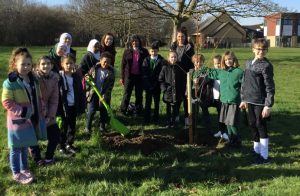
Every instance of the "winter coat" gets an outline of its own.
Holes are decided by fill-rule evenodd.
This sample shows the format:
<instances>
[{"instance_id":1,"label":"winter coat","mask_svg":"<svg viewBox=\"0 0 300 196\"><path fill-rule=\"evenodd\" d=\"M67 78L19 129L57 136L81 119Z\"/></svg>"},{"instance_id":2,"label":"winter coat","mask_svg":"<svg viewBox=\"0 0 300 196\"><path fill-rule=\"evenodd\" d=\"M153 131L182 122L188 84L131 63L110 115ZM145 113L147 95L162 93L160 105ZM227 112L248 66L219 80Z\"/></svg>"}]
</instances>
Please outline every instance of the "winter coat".
<instances>
[{"instance_id":1,"label":"winter coat","mask_svg":"<svg viewBox=\"0 0 300 196\"><path fill-rule=\"evenodd\" d=\"M46 117L51 121L47 122L47 127L56 123L55 119L57 111L59 100L59 87L58 89L59 76L58 74L52 71L50 72L48 76L43 75L40 71L36 71L35 74L36 77L39 81L42 97L43 100L45 105L46 111Z\"/></svg>"},{"instance_id":2,"label":"winter coat","mask_svg":"<svg viewBox=\"0 0 300 196\"><path fill-rule=\"evenodd\" d=\"M273 78L273 65L269 62L267 58L265 58L261 60L256 60L252 65L252 60L247 61L246 63L246 67L243 78L242 82L241 95L242 101L270 107L272 107L274 103L275 87L275 86Z\"/></svg>"},{"instance_id":3,"label":"winter coat","mask_svg":"<svg viewBox=\"0 0 300 196\"><path fill-rule=\"evenodd\" d=\"M121 80L122 78L124 82L127 78L130 78L131 74L131 69L133 61L133 49L129 48L124 51L121 63ZM140 72L141 71L142 65L143 62L146 57L149 56L148 50L144 48L140 48L139 51L140 57L138 63L140 67L139 68Z\"/></svg>"},{"instance_id":4,"label":"winter coat","mask_svg":"<svg viewBox=\"0 0 300 196\"><path fill-rule=\"evenodd\" d=\"M161 84L161 90L163 93L163 101L166 103L175 103L180 101L181 96L184 92L183 75L181 74L182 70L180 68L178 64L171 65L167 64L163 66L159 76L159 81Z\"/></svg>"},{"instance_id":5,"label":"winter coat","mask_svg":"<svg viewBox=\"0 0 300 196\"><path fill-rule=\"evenodd\" d=\"M44 109L39 86L38 82L31 73L29 75L32 87L33 96L32 97L33 101L28 95L26 89L21 79L16 72L11 72L8 77L3 83L2 99L2 103L3 107L7 110L7 117L8 139L8 144L9 148L14 148L27 147L37 145L37 139L47 139L47 133L45 119L43 113L44 113Z\"/></svg>"},{"instance_id":6,"label":"winter coat","mask_svg":"<svg viewBox=\"0 0 300 196\"><path fill-rule=\"evenodd\" d=\"M81 61L80 66L81 71L83 75L87 74L92 67L96 65L99 61L100 60L98 60L94 57L93 53L89 52L86 53L88 54L85 54Z\"/></svg>"},{"instance_id":7,"label":"winter coat","mask_svg":"<svg viewBox=\"0 0 300 196\"><path fill-rule=\"evenodd\" d=\"M154 64L153 67L154 68L151 68L150 61L150 56L146 57L144 60L142 67L142 73L144 89L147 90L156 91L160 91L159 75L161 71L163 62L164 61L162 56L160 55L158 55L157 59Z\"/></svg>"},{"instance_id":8,"label":"winter coat","mask_svg":"<svg viewBox=\"0 0 300 196\"><path fill-rule=\"evenodd\" d=\"M188 42L185 46L185 48L184 52L180 61L178 62L182 69L186 72L190 71L189 70L194 68L193 61L192 63L192 58L195 53L193 44L189 43ZM173 42L170 48L171 51L175 51L176 53L177 46L178 48L177 42Z\"/></svg>"},{"instance_id":9,"label":"winter coat","mask_svg":"<svg viewBox=\"0 0 300 196\"><path fill-rule=\"evenodd\" d=\"M100 94L104 97L105 101L105 102L109 104L111 99L111 95L115 80L114 68L111 66L110 65L107 69L108 73L107 71L108 74L104 80L103 83L102 89L100 90ZM94 89L89 86L88 87L88 83L86 83L87 87L86 88L86 98L87 102L90 102L92 98L95 93ZM96 78L100 76L97 75L99 69L103 69L100 66L100 64L97 64L96 67L91 68L89 72L89 73L96 82Z\"/></svg>"},{"instance_id":10,"label":"winter coat","mask_svg":"<svg viewBox=\"0 0 300 196\"><path fill-rule=\"evenodd\" d=\"M76 115L79 115L84 113L85 111L85 98L82 86L80 77L77 72L76 72L72 74L73 82L75 106ZM57 111L57 116L66 117L69 115L66 113L66 109L68 106L67 95L69 87L68 86L64 81L64 73L65 72L61 71L59 73L59 84L58 82L59 90L59 103Z\"/></svg>"},{"instance_id":11,"label":"winter coat","mask_svg":"<svg viewBox=\"0 0 300 196\"><path fill-rule=\"evenodd\" d=\"M219 69L209 69L209 78L213 79L220 80L220 92L221 96L220 99L222 103L235 104L239 104L241 100L240 95L240 91L243 74L243 70L237 67L233 67L229 68L225 69L227 70Z\"/></svg>"}]
</instances>

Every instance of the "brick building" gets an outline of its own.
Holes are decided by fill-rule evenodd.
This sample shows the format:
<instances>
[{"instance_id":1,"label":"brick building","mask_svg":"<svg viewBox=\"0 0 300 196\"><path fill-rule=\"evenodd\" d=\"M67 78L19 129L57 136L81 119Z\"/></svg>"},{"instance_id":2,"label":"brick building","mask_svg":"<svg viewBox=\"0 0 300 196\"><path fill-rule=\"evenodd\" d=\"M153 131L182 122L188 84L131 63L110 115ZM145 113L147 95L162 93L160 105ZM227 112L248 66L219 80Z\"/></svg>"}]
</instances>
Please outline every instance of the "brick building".
<instances>
[{"instance_id":1,"label":"brick building","mask_svg":"<svg viewBox=\"0 0 300 196\"><path fill-rule=\"evenodd\" d=\"M264 17L264 34L265 38L269 41L270 47L300 47L300 13L278 13Z\"/></svg>"}]
</instances>

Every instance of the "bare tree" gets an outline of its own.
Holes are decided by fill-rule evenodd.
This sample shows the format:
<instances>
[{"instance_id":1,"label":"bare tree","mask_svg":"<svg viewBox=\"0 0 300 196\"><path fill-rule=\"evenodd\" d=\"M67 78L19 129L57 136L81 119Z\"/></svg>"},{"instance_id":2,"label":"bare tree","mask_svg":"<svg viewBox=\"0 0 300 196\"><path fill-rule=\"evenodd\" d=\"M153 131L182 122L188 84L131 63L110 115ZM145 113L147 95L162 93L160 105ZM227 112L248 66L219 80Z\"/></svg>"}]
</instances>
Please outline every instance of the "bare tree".
<instances>
[{"instance_id":1,"label":"bare tree","mask_svg":"<svg viewBox=\"0 0 300 196\"><path fill-rule=\"evenodd\" d=\"M266 15L270 13L275 12L282 10L278 5L270 0L176 0L172 1L160 0L129 0L130 2L135 3L140 5L148 11L154 14L169 18L173 21L174 26L173 31L173 39L175 36L178 28L181 27L182 23L186 21L192 17L200 17L204 14L210 14L214 15L218 13L227 13L232 16L248 17L253 16L257 17Z\"/></svg>"},{"instance_id":2,"label":"bare tree","mask_svg":"<svg viewBox=\"0 0 300 196\"><path fill-rule=\"evenodd\" d=\"M114 33L118 37L121 46L127 45L129 38L132 33L143 35L147 43L151 41L155 37L160 37L168 33L168 28L165 28L165 31L162 31L168 22L164 17L154 15L150 12L148 12L142 7L138 4L134 4L125 0L79 0L72 0L72 4L71 8L74 14L75 20L79 25L75 24L80 30L88 33L87 31L99 34L102 34L106 32L110 32Z\"/></svg>"}]
</instances>

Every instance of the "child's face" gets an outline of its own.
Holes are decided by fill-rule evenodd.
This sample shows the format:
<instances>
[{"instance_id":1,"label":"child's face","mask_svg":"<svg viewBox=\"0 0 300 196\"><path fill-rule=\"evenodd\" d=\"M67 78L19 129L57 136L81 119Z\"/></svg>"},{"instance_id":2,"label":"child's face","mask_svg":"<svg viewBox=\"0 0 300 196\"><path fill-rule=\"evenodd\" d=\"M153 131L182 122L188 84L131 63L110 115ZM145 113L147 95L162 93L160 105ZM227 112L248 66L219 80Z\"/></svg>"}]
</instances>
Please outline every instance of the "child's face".
<instances>
[{"instance_id":1,"label":"child's face","mask_svg":"<svg viewBox=\"0 0 300 196\"><path fill-rule=\"evenodd\" d=\"M213 59L214 68L219 69L220 67L221 63L220 59Z\"/></svg>"},{"instance_id":2,"label":"child's face","mask_svg":"<svg viewBox=\"0 0 300 196\"><path fill-rule=\"evenodd\" d=\"M256 59L263 59L266 55L268 50L262 46L256 44L256 46L255 44L252 50L254 54Z\"/></svg>"},{"instance_id":3,"label":"child's face","mask_svg":"<svg viewBox=\"0 0 300 196\"><path fill-rule=\"evenodd\" d=\"M113 37L109 35L106 35L105 39L104 40L104 44L109 47L110 46L112 45L113 41Z\"/></svg>"},{"instance_id":4,"label":"child's face","mask_svg":"<svg viewBox=\"0 0 300 196\"><path fill-rule=\"evenodd\" d=\"M158 50L156 49L150 49L149 52L151 57L156 57L158 54Z\"/></svg>"},{"instance_id":5,"label":"child's face","mask_svg":"<svg viewBox=\"0 0 300 196\"><path fill-rule=\"evenodd\" d=\"M57 51L56 52L58 56L64 56L66 52L65 47L61 46L62 47L57 47Z\"/></svg>"},{"instance_id":6,"label":"child's face","mask_svg":"<svg viewBox=\"0 0 300 196\"><path fill-rule=\"evenodd\" d=\"M19 75L24 76L28 74L32 69L32 62L31 58L28 58L21 56L17 57L16 58L16 59L15 63L16 69L19 74Z\"/></svg>"},{"instance_id":7,"label":"child's face","mask_svg":"<svg viewBox=\"0 0 300 196\"><path fill-rule=\"evenodd\" d=\"M71 74L75 68L75 62L71 59L64 59L61 63L61 65L63 69L66 74Z\"/></svg>"},{"instance_id":8,"label":"child's face","mask_svg":"<svg viewBox=\"0 0 300 196\"><path fill-rule=\"evenodd\" d=\"M106 69L107 69L110 64L110 59L105 57L104 57L102 58L101 58L100 62L101 68Z\"/></svg>"},{"instance_id":9,"label":"child's face","mask_svg":"<svg viewBox=\"0 0 300 196\"><path fill-rule=\"evenodd\" d=\"M204 62L202 59L197 58L194 63L195 70L196 69L198 69L203 66Z\"/></svg>"},{"instance_id":10,"label":"child's face","mask_svg":"<svg viewBox=\"0 0 300 196\"><path fill-rule=\"evenodd\" d=\"M177 61L177 55L174 53L170 53L169 55L169 59L168 59L171 64L175 64Z\"/></svg>"},{"instance_id":11,"label":"child's face","mask_svg":"<svg viewBox=\"0 0 300 196\"><path fill-rule=\"evenodd\" d=\"M225 57L225 65L228 67L232 67L234 64L234 57L229 55Z\"/></svg>"},{"instance_id":12,"label":"child's face","mask_svg":"<svg viewBox=\"0 0 300 196\"><path fill-rule=\"evenodd\" d=\"M46 75L48 75L52 69L53 67L50 60L48 59L41 59L40 63L39 64L39 70Z\"/></svg>"}]
</instances>

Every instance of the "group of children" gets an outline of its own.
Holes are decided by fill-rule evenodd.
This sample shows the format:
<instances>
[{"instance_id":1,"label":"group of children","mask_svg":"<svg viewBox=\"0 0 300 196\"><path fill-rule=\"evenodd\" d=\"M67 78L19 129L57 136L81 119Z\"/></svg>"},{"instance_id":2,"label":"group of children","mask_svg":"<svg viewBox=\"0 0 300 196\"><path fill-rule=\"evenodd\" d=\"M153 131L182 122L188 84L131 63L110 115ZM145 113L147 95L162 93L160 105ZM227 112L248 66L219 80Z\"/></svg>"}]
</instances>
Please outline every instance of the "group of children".
<instances>
[{"instance_id":1,"label":"group of children","mask_svg":"<svg viewBox=\"0 0 300 196\"><path fill-rule=\"evenodd\" d=\"M254 163L259 164L268 163L268 144L269 142L266 123L270 116L271 108L274 104L275 86L273 78L273 66L266 57L268 49L268 44L265 39L259 38L254 41L252 50L254 54L254 58L246 62L246 67L244 71L239 68L238 59L232 51L226 51L222 56L216 55L213 60L214 64L214 68L209 68L204 65L205 60L203 54L197 54L193 55L192 60L195 68L191 70L192 76L192 93L193 103L198 102L197 107L201 108L205 127L210 134L211 132L211 122L208 110L209 106L217 108L219 122L218 125L219 131L213 135L219 137L232 147L241 147L241 142L239 132L240 109L247 110L247 119L253 134L253 154L255 158ZM161 59L158 55L158 48L152 47L150 50L150 57L144 61L144 68L148 74L143 75L145 85L151 84L156 85L160 83L160 89L163 95L162 99L166 104L167 126L171 128L175 127L179 109L179 105L182 100L182 93L186 93L184 82L186 72L178 62L178 54L175 50L169 52L167 61L160 60L161 64L161 70L159 74L149 74L152 59ZM149 106L146 105L147 111L145 114L145 120L149 121L150 117ZM155 117L159 106L159 101L155 101ZM154 97L159 97L156 92L161 92L158 90L152 91ZM146 89L146 100L149 95Z\"/></svg>"},{"instance_id":2,"label":"group of children","mask_svg":"<svg viewBox=\"0 0 300 196\"><path fill-rule=\"evenodd\" d=\"M80 68L76 68L76 52L71 47L71 35L63 34L61 40L51 52L49 56L42 56L34 67L30 53L26 48L20 48L13 50L9 64L9 75L3 84L2 103L7 112L8 142L10 150L10 164L14 180L22 184L27 184L33 181L33 174L29 171L27 161L27 153L28 147L37 165L54 164L54 153L58 144L60 144L60 152L66 156L71 156L79 150L73 146L76 129L76 117L85 112L87 102L87 116L86 129L90 134L92 127L92 122L96 111L100 109L100 131L106 131L106 124L109 118L106 110L103 106L102 101L110 104L111 95L115 80L115 71L112 65L115 59L115 52L114 48L99 53L99 41L91 40L88 49L88 54L84 58ZM268 48L267 43L264 39L256 39L253 45L254 59L248 62L244 73L239 67L238 60L232 51L226 51L222 57L218 56L214 58L216 68L207 68L204 64L204 56L200 54L194 55L192 59L194 66L192 73L193 99L199 100L206 128L211 131L208 107L216 107L218 112L220 133L214 135L221 136L233 145L240 145L238 130L239 109L248 108L250 126L253 131L254 147L254 153L257 163L268 163L268 139L266 121L270 114L271 108L274 102L274 86L272 65L265 57ZM178 63L178 53L171 50L166 61L158 54L159 50L158 43L154 43L149 50L149 55L145 57L140 68L143 87L146 93L146 100L144 116L146 124L151 120L157 122L159 115L159 105L161 91L163 95L162 101L166 104L168 127L175 127L179 109L179 104L182 100L186 90L185 83L186 73ZM101 101L93 89L84 81L85 77L90 77L94 79L97 88L105 99ZM38 143L39 139L48 140L45 156L43 160ZM150 119L152 96L154 100L154 116ZM111 36L107 34L103 42ZM108 39L107 43L113 44Z\"/></svg>"}]
</instances>

